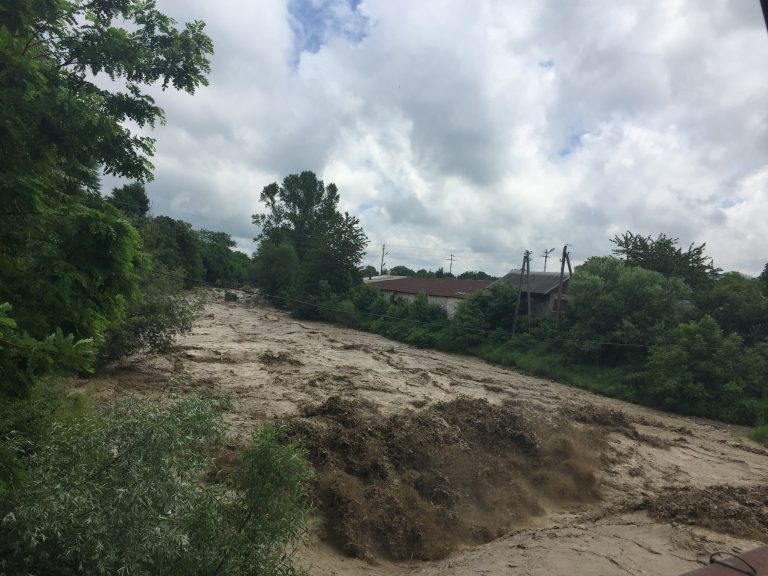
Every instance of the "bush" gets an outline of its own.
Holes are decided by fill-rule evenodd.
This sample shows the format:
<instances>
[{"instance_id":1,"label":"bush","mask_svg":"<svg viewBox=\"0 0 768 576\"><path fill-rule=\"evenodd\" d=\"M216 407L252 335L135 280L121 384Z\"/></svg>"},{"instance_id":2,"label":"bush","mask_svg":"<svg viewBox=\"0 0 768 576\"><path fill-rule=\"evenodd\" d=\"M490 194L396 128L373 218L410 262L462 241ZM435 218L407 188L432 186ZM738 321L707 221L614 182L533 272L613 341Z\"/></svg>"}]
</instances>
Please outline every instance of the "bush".
<instances>
[{"instance_id":1,"label":"bush","mask_svg":"<svg viewBox=\"0 0 768 576\"><path fill-rule=\"evenodd\" d=\"M140 352L163 353L167 352L173 347L176 337L187 333L191 330L194 317L202 308L205 302L204 293L182 292L177 282L167 276L151 274L144 282L142 299L129 308L128 316L125 322L107 331L105 342L101 350L102 361L111 361Z\"/></svg>"},{"instance_id":2,"label":"bush","mask_svg":"<svg viewBox=\"0 0 768 576\"><path fill-rule=\"evenodd\" d=\"M164 410L132 398L101 413L92 413L68 423L54 423L48 435L37 443L27 459L25 483L0 500L2 572L11 573L66 574L243 574L264 575L297 573L284 550L305 531L308 510L303 488L311 474L302 452L293 445L280 446L278 431L270 426L257 431L230 481L225 484L206 482L205 475L211 466L210 450L224 441L222 418L216 402L187 398Z\"/></svg>"},{"instance_id":3,"label":"bush","mask_svg":"<svg viewBox=\"0 0 768 576\"><path fill-rule=\"evenodd\" d=\"M763 424L765 425L758 426L752 429L749 433L749 437L753 440L762 444L768 447L768 424Z\"/></svg>"},{"instance_id":4,"label":"bush","mask_svg":"<svg viewBox=\"0 0 768 576\"><path fill-rule=\"evenodd\" d=\"M226 291L224 295L224 300L227 302L234 302L238 301L238 297L236 293L228 291Z\"/></svg>"}]
</instances>

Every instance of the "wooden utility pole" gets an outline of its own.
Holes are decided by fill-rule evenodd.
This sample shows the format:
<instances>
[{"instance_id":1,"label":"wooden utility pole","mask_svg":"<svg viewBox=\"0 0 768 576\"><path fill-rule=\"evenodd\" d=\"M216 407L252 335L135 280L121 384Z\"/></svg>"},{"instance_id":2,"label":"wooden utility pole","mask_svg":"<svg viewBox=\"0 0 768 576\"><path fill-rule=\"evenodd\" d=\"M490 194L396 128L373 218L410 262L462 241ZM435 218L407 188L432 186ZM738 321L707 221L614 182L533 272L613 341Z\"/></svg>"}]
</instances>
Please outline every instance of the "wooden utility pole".
<instances>
[{"instance_id":1,"label":"wooden utility pole","mask_svg":"<svg viewBox=\"0 0 768 576\"><path fill-rule=\"evenodd\" d=\"M388 252L385 251L385 244L383 244L382 247L382 251L380 269L380 275L383 275L383 273L385 261L384 262L385 255L388 255Z\"/></svg>"},{"instance_id":2,"label":"wooden utility pole","mask_svg":"<svg viewBox=\"0 0 768 576\"><path fill-rule=\"evenodd\" d=\"M530 295L530 265L529 261L530 251L526 250L524 254L519 283L518 297L517 299L513 323L512 335L516 333L517 324L519 313L520 304L523 288L523 278L527 271L528 276L527 279L527 284L528 316L529 316L528 321L530 325L530 314L531 310Z\"/></svg>"},{"instance_id":3,"label":"wooden utility pole","mask_svg":"<svg viewBox=\"0 0 768 576\"><path fill-rule=\"evenodd\" d=\"M544 259L544 272L546 272L547 266L547 261L549 256L554 250L554 248L548 250L544 250L542 255Z\"/></svg>"},{"instance_id":4,"label":"wooden utility pole","mask_svg":"<svg viewBox=\"0 0 768 576\"><path fill-rule=\"evenodd\" d=\"M569 280L572 276L572 270L568 250L568 244L564 245L561 260L561 268L558 289L558 294L556 304L556 309L555 328L558 327L561 311L561 305L563 288L564 274L564 270L567 262L569 273Z\"/></svg>"},{"instance_id":5,"label":"wooden utility pole","mask_svg":"<svg viewBox=\"0 0 768 576\"><path fill-rule=\"evenodd\" d=\"M449 268L449 274L452 274L452 266L454 259L455 258L453 254L450 254L450 258L445 259L450 261Z\"/></svg>"},{"instance_id":6,"label":"wooden utility pole","mask_svg":"<svg viewBox=\"0 0 768 576\"><path fill-rule=\"evenodd\" d=\"M531 310L532 302L531 304L530 281L530 252L526 251L527 256L526 267L526 291L527 309L527 313L528 327L530 332L531 316Z\"/></svg>"}]
</instances>

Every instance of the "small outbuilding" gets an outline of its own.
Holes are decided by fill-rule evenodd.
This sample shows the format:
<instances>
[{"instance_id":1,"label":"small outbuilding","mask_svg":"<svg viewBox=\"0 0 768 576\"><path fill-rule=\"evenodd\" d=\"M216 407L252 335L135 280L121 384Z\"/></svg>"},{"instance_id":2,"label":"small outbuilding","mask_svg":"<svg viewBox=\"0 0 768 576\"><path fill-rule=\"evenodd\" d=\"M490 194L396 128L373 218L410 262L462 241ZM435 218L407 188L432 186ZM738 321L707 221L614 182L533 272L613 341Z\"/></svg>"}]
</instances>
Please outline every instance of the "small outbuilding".
<instances>
[{"instance_id":1,"label":"small outbuilding","mask_svg":"<svg viewBox=\"0 0 768 576\"><path fill-rule=\"evenodd\" d=\"M557 311L557 303L561 276L559 272L530 272L530 275L522 274L522 291L524 295L529 290L531 301L531 311L533 315L553 317ZM495 282L500 283L507 283L512 285L516 290L520 290L521 276L521 270L513 270ZM566 272L562 278L561 312L567 310L568 290L571 276Z\"/></svg>"}]
</instances>

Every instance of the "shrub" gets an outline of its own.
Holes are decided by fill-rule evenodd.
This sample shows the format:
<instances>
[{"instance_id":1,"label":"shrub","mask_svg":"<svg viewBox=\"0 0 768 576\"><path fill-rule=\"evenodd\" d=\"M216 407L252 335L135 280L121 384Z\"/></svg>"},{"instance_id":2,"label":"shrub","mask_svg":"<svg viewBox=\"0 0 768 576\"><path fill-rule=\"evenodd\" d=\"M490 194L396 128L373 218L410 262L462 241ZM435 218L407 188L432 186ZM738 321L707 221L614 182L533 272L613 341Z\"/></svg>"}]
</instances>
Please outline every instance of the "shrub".
<instances>
[{"instance_id":1,"label":"shrub","mask_svg":"<svg viewBox=\"0 0 768 576\"><path fill-rule=\"evenodd\" d=\"M205 302L204 293L182 292L178 283L167 276L150 274L143 284L143 297L129 308L128 316L125 322L107 331L105 342L101 350L102 361L113 360L143 351L154 353L165 353L171 349L177 336L190 332L195 315L202 309Z\"/></svg>"},{"instance_id":2,"label":"shrub","mask_svg":"<svg viewBox=\"0 0 768 576\"><path fill-rule=\"evenodd\" d=\"M224 440L223 425L217 403L190 398L165 409L131 398L101 413L92 413L68 423L56 422L27 458L25 482L0 501L1 570L6 573L73 574L243 574L264 575L296 573L285 550L305 529L308 511L303 487L311 475L302 452L292 445L278 444L278 431L269 426L258 431L229 482L222 484L206 482L205 474L211 465L210 450Z\"/></svg>"},{"instance_id":3,"label":"shrub","mask_svg":"<svg viewBox=\"0 0 768 576\"><path fill-rule=\"evenodd\" d=\"M762 444L768 447L768 424L763 424L765 425L758 426L752 429L749 433L749 437L753 440Z\"/></svg>"}]
</instances>

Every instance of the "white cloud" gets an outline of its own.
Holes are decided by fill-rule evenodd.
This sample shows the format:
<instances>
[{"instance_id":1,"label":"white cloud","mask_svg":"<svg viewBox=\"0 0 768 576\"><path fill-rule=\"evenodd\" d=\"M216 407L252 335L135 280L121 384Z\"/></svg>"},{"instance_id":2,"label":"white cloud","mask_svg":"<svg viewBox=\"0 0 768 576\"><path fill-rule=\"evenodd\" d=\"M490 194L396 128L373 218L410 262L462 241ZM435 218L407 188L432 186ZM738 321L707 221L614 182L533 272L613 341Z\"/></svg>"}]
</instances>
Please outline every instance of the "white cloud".
<instances>
[{"instance_id":1,"label":"white cloud","mask_svg":"<svg viewBox=\"0 0 768 576\"><path fill-rule=\"evenodd\" d=\"M343 208L359 216L372 241L370 262L377 262L381 242L394 246L389 262L436 268L455 250L458 270L483 268L499 274L519 262L522 249L541 250L570 242L575 259L609 252L611 235L629 229L643 234L679 236L683 244L705 241L720 267L758 273L767 259L763 220L768 216L768 76L762 73L768 60L768 44L758 2L663 0L640 2L597 0L575 3L506 1L442 2L303 0L318 11L302 20L308 7L281 1L210 3L197 0L183 4L160 1L161 8L179 20L204 19L216 47L210 86L192 97L165 92L157 97L167 113L168 125L157 130L156 182L150 185L154 210L247 238L257 232L249 223L263 185L306 168L339 185Z\"/></svg>"}]
</instances>

